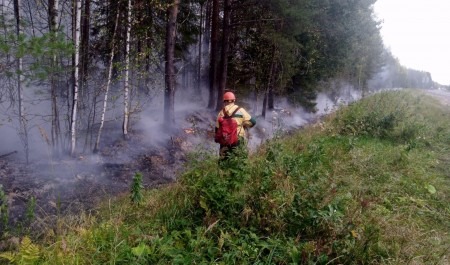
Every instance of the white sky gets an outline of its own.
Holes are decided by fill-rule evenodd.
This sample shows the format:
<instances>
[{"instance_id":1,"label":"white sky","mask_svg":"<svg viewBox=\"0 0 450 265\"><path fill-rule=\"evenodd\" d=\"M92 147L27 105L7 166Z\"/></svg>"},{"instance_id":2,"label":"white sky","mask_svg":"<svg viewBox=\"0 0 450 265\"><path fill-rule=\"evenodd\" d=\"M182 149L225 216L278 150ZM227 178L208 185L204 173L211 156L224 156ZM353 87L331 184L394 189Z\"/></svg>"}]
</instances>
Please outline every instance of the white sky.
<instances>
[{"instance_id":1,"label":"white sky","mask_svg":"<svg viewBox=\"0 0 450 265\"><path fill-rule=\"evenodd\" d=\"M409 68L430 72L434 81L444 85L450 85L450 0L377 0L375 6L375 12L378 18L383 20L381 32L386 47L391 50L392 54L399 59L402 65Z\"/></svg>"}]
</instances>

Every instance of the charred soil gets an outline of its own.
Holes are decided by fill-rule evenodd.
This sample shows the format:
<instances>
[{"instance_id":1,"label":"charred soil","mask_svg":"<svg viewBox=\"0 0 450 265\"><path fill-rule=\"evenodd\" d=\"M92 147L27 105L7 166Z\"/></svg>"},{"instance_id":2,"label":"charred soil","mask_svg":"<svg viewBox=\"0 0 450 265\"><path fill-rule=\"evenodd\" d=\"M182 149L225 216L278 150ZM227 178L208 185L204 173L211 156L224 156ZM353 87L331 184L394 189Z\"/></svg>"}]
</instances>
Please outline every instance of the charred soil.
<instances>
[{"instance_id":1,"label":"charred soil","mask_svg":"<svg viewBox=\"0 0 450 265\"><path fill-rule=\"evenodd\" d=\"M103 141L99 150L96 154L81 154L75 157L68 156L54 160L44 156L27 164L20 162L20 155L17 151L0 156L0 182L5 193L9 212L8 226L11 230L18 227L27 229L36 233L53 226L59 216L94 210L100 201L129 193L134 175L138 172L142 174L144 187L148 189L155 188L173 182L185 164L189 153L202 148L215 153L219 147L213 142L214 136L214 129L215 113L206 116L204 112L194 112L186 116L179 124L179 128L163 141L152 141L151 137L143 130L130 130L128 139L124 141L119 131L110 129L106 130L108 135ZM278 124L281 119L294 119L292 112L282 109L272 111L266 119L259 121L259 125L252 129L250 136L253 147L268 139L275 131L273 124ZM305 120L305 124L318 121L311 116ZM291 126L285 132L301 127L299 125ZM5 226L0 224L0 229L4 230ZM0 230L0 237L5 232Z\"/></svg>"},{"instance_id":2,"label":"charred soil","mask_svg":"<svg viewBox=\"0 0 450 265\"><path fill-rule=\"evenodd\" d=\"M0 154L0 180L7 202L2 202L0 197L0 204L8 204L8 225L0 225L0 237L5 232L7 227L12 231L22 232L15 228L29 226L35 232L52 225L58 216L93 210L100 201L129 192L133 176L139 171L143 177L143 184L145 188L154 188L174 181L177 174L183 166L186 160L186 155L194 149L196 139L211 138L211 127L208 119L200 120L194 113L189 119L195 119L204 124L203 128L198 127L194 128L188 127L178 129L172 136L167 136L167 140L157 143L150 143L144 131L132 131L129 138L125 141L120 136L103 142L102 147L97 154L89 154L55 159L43 158L35 159L28 164L21 162L18 152Z\"/></svg>"}]
</instances>

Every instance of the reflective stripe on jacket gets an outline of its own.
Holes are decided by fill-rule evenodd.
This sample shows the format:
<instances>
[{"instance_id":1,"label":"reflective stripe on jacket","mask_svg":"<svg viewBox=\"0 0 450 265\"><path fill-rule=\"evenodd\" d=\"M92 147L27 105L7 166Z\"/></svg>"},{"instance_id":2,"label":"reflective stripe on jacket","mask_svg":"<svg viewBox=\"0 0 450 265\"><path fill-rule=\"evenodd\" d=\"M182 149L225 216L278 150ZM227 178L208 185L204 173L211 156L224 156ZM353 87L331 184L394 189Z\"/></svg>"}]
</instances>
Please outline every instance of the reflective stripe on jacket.
<instances>
[{"instance_id":1,"label":"reflective stripe on jacket","mask_svg":"<svg viewBox=\"0 0 450 265\"><path fill-rule=\"evenodd\" d=\"M256 122L255 121L245 109L241 107L234 115L233 117L236 121L238 125L238 135L247 139L247 137L246 130L243 128L250 128L254 126ZM233 103L232 104L226 105L224 109L226 110L227 115L231 115L239 106L238 106ZM219 113L216 120L216 128L220 127L219 126L219 121L218 123L219 118L225 116L222 109Z\"/></svg>"}]
</instances>

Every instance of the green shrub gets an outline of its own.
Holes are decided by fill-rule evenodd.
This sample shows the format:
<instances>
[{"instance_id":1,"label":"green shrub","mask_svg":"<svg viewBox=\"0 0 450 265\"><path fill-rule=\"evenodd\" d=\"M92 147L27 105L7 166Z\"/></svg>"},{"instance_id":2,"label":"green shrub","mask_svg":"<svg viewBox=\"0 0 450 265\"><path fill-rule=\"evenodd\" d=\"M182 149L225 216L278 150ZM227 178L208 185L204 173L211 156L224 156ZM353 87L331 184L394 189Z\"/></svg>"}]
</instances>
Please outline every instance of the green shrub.
<instances>
[{"instance_id":1,"label":"green shrub","mask_svg":"<svg viewBox=\"0 0 450 265\"><path fill-rule=\"evenodd\" d=\"M142 192L143 188L142 179L142 174L138 172L133 176L133 179L131 187L130 198L132 203L140 205L139 204L142 202L143 198Z\"/></svg>"},{"instance_id":2,"label":"green shrub","mask_svg":"<svg viewBox=\"0 0 450 265\"><path fill-rule=\"evenodd\" d=\"M142 190L140 207L129 207L129 197L109 203L95 218L85 222L78 221L58 237L54 236L42 250L44 264L408 264L414 261L419 264L439 264L445 262L450 237L448 233L450 214L448 191L450 185L448 175L450 140L450 123L447 118L448 110L438 109L426 99L417 99L417 95L409 92L391 92L377 94L338 111L332 119L285 137L281 135L267 142L247 158L233 157L218 165L216 156L203 153L193 156L185 172L176 183L148 192Z\"/></svg>"}]
</instances>

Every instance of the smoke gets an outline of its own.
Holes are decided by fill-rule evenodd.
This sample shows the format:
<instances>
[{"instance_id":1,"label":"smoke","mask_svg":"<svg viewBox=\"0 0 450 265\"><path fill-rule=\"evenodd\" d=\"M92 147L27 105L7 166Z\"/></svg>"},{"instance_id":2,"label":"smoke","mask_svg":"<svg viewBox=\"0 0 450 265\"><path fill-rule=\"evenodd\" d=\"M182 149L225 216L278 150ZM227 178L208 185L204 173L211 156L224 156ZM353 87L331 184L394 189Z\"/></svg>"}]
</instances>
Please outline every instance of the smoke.
<instances>
[{"instance_id":1,"label":"smoke","mask_svg":"<svg viewBox=\"0 0 450 265\"><path fill-rule=\"evenodd\" d=\"M355 89L350 85L342 81L334 81L327 85L333 87L326 92L319 93L316 100L315 112L308 112L300 107L296 107L289 103L286 97L276 98L274 109L266 113L265 119L259 113L253 112L254 108L250 110L252 115L257 118L257 125L253 128L249 130L249 146L250 150L255 151L258 147L261 144L277 135L301 128L319 119L323 116L331 113L335 111L340 107L360 99L362 97L361 92ZM250 102L246 101L246 105L253 106L262 106L262 102Z\"/></svg>"},{"instance_id":2,"label":"smoke","mask_svg":"<svg viewBox=\"0 0 450 265\"><path fill-rule=\"evenodd\" d=\"M200 146L209 150L215 147L212 135L197 133L206 131L213 132L215 124L216 112L206 108L207 102L207 88L204 84L200 89L194 84L193 72L188 72L189 78L179 76L175 102L175 129L169 133L165 128L168 121L164 121L164 94L162 88L154 88L152 94L144 96L136 94L132 102L132 108L131 133L139 133L143 145L158 148L166 146L178 135L183 135L183 130L193 129L197 132L190 135L189 140L194 149ZM345 105L361 98L361 93L342 81L331 82L329 92L319 93L316 100L316 113L307 113L304 109L292 106L286 98L277 98L273 110L267 111L265 119L261 116L262 96L257 101L246 98L238 98L236 103L246 109L257 121L257 125L249 131L250 136L249 145L253 150L262 143L277 134L301 127L322 116L334 111L341 105ZM45 94L37 94L38 88L27 88L25 95L25 102L29 133L29 148L32 159L39 159L50 157L51 105ZM24 158L23 142L19 136L17 105L10 107L4 102L0 106L2 111L0 115L0 129L2 133L0 140L0 154L14 151L18 151L17 158ZM121 126L123 111L123 101L119 87L112 89L105 120L105 125L102 137L101 148L122 138ZM86 131L80 130L78 143L80 152L85 150L85 158L90 151L83 148ZM191 80L189 85L182 87L183 80ZM98 121L93 129L93 135L97 135ZM126 154L121 154L121 160L129 160ZM98 157L93 160L99 161Z\"/></svg>"},{"instance_id":3,"label":"smoke","mask_svg":"<svg viewBox=\"0 0 450 265\"><path fill-rule=\"evenodd\" d=\"M210 155L218 154L219 145L214 142L213 134L217 112L207 109L207 86L203 85L200 89L194 84L192 76L184 80L192 80L186 85L181 85L184 78L180 76L176 93L174 114L175 118L175 128L169 133L166 129L167 122L164 118L164 95L162 86L155 85L150 94L132 92L130 130L130 139L124 142L122 133L123 101L120 83L111 88L100 146L100 154L92 154L90 146L84 144L88 133L86 124L80 121L78 135L78 156L74 158L62 156L57 162L50 154L51 106L48 94L40 93L38 88L26 88L25 100L32 168L32 182L28 182L31 176L19 177L14 173L8 182L13 184L4 186L10 191L16 186L26 183L31 191L27 190L25 195L34 194L43 202L47 200L56 201L62 198L70 202L67 207L77 204L90 203L92 199L127 190L134 170L144 172L145 185L152 185L172 180L182 166L188 152L202 151ZM249 149L252 153L263 143L277 136L302 127L316 120L321 116L333 111L341 104L352 101L360 96L349 86L336 86L332 93L320 93L317 99L316 113L310 113L301 108L291 105L286 98L276 98L274 110L268 110L265 117L261 116L262 97L255 101L248 98L238 98L236 103L245 108L258 124L249 130ZM17 105L11 107L4 102L0 106L0 129L2 136L0 140L0 154L18 151L10 160L24 160L23 146L19 136ZM97 137L100 104L97 104L97 118L91 129ZM90 112L88 107L79 114L84 120ZM68 138L67 122L61 127L66 128L62 133Z\"/></svg>"},{"instance_id":4,"label":"smoke","mask_svg":"<svg viewBox=\"0 0 450 265\"><path fill-rule=\"evenodd\" d=\"M50 116L49 110L50 104L43 94L37 93L33 87L26 87L23 91L23 100L25 123L27 134L27 139L25 139L25 135L20 126L19 121L19 110L17 98L9 102L4 101L0 103L0 128L2 137L0 137L0 154L18 151L14 158L20 160L24 160L25 156L25 144L27 143L31 159L48 155L49 132L48 120Z\"/></svg>"}]
</instances>

